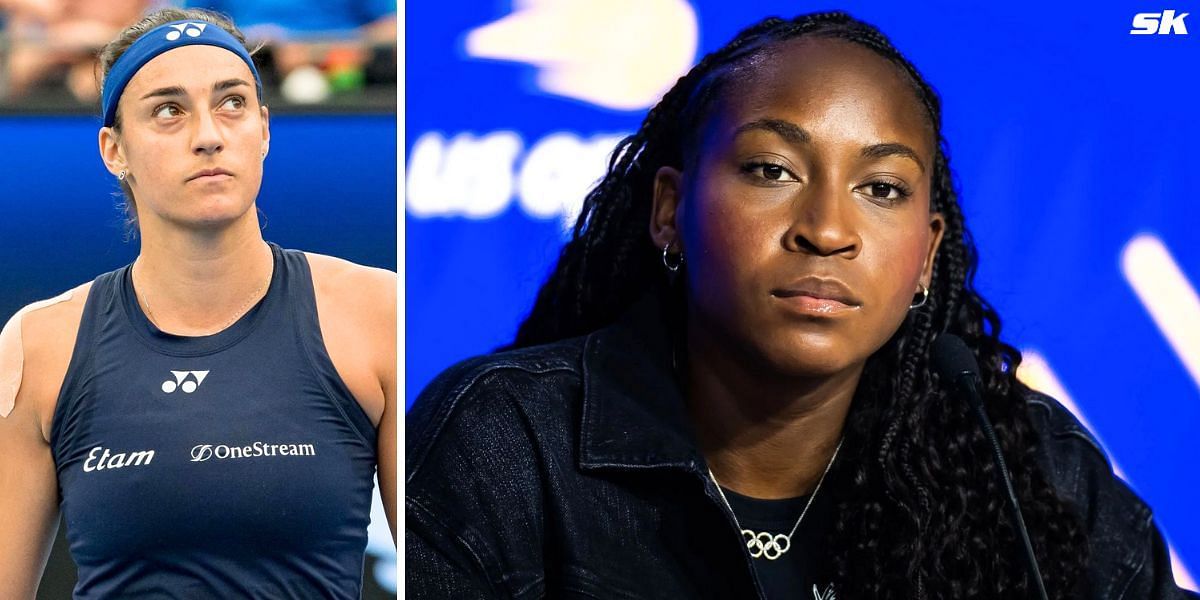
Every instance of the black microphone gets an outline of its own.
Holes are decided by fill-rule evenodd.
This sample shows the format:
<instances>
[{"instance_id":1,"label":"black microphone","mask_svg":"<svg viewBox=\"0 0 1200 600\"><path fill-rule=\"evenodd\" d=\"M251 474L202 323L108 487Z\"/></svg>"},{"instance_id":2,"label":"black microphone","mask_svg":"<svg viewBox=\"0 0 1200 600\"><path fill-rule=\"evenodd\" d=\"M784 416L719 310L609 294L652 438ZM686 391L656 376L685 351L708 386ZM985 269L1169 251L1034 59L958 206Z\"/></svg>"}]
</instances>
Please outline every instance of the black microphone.
<instances>
[{"instance_id":1,"label":"black microphone","mask_svg":"<svg viewBox=\"0 0 1200 600\"><path fill-rule=\"evenodd\" d=\"M932 345L933 364L939 375L945 380L952 383L959 395L966 398L977 418L985 436L990 442L999 477L1008 495L1011 519L1023 543L1028 573L1041 599L1048 598L1028 533L1019 506L1009 473L1002 455L999 443L985 411L979 391L980 382L978 365L974 355L961 338L951 334L941 334Z\"/></svg>"}]
</instances>

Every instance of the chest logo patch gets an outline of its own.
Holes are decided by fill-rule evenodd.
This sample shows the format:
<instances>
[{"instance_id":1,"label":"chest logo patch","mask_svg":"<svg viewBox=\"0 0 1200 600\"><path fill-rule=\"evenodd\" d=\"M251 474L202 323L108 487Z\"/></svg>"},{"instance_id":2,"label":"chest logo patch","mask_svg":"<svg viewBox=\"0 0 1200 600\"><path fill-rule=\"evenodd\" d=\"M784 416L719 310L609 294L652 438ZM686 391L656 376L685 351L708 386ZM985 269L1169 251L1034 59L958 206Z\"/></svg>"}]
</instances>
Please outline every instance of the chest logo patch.
<instances>
[{"instance_id":1,"label":"chest logo patch","mask_svg":"<svg viewBox=\"0 0 1200 600\"><path fill-rule=\"evenodd\" d=\"M170 394L178 390L189 394L195 392L207 376L210 371L174 371L170 371L174 379L168 379L161 384L161 388L164 393Z\"/></svg>"}]
</instances>

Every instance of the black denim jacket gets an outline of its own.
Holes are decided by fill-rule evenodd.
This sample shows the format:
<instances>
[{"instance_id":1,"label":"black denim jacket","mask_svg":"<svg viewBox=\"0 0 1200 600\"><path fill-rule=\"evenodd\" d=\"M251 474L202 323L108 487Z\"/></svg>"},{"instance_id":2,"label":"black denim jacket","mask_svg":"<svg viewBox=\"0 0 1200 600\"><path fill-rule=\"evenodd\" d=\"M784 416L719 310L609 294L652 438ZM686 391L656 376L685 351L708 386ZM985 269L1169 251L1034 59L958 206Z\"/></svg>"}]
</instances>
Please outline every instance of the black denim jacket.
<instances>
[{"instance_id":1,"label":"black denim jacket","mask_svg":"<svg viewBox=\"0 0 1200 600\"><path fill-rule=\"evenodd\" d=\"M740 534L707 474L706 464L685 424L683 398L672 376L670 349L655 303L642 302L619 323L585 337L467 360L442 373L420 396L406 419L406 590L409 598L761 598L761 592ZM1139 600L1189 597L1175 587L1167 551L1147 506L1116 477L1095 439L1058 402L1039 394L1030 399L1031 415L1042 440L1043 467L1057 489L1081 508L1089 534L1088 588L1090 598Z\"/></svg>"}]
</instances>

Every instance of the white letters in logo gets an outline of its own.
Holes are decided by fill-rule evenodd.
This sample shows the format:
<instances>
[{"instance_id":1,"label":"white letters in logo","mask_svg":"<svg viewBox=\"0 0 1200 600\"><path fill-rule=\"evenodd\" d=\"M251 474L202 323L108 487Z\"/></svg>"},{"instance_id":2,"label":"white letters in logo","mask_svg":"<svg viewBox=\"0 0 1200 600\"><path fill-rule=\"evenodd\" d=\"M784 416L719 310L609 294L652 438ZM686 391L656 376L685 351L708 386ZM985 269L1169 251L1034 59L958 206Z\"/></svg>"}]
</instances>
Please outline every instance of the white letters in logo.
<instances>
[{"instance_id":1,"label":"white letters in logo","mask_svg":"<svg viewBox=\"0 0 1200 600\"><path fill-rule=\"evenodd\" d=\"M149 465L155 455L155 450L145 450L126 453L113 453L99 445L91 449L82 469L87 472L111 469L116 469L133 466Z\"/></svg>"},{"instance_id":2,"label":"white letters in logo","mask_svg":"<svg viewBox=\"0 0 1200 600\"><path fill-rule=\"evenodd\" d=\"M1165 10L1160 13L1139 13L1134 15L1132 24L1133 28L1129 33L1135 35L1150 35L1154 34L1163 35L1177 34L1184 35L1188 34L1184 20L1190 13L1183 13L1176 15L1176 10Z\"/></svg>"},{"instance_id":3,"label":"white letters in logo","mask_svg":"<svg viewBox=\"0 0 1200 600\"><path fill-rule=\"evenodd\" d=\"M171 371L174 378L173 382L170 378L162 383L161 388L163 392L169 394L174 392L179 389L188 394L193 393L205 379L209 372L210 371Z\"/></svg>"},{"instance_id":4,"label":"white letters in logo","mask_svg":"<svg viewBox=\"0 0 1200 600\"><path fill-rule=\"evenodd\" d=\"M193 447L191 451L191 462L204 462L214 458L219 460L261 457L290 456L316 456L315 444L271 444L260 442L253 442L252 444L239 446L200 444Z\"/></svg>"},{"instance_id":5,"label":"white letters in logo","mask_svg":"<svg viewBox=\"0 0 1200 600\"><path fill-rule=\"evenodd\" d=\"M171 25L170 27L175 30L167 33L165 38L169 41L174 41L180 39L181 35L185 33L191 37L197 37L203 32L207 25L206 23L201 23L191 22L181 24Z\"/></svg>"}]
</instances>

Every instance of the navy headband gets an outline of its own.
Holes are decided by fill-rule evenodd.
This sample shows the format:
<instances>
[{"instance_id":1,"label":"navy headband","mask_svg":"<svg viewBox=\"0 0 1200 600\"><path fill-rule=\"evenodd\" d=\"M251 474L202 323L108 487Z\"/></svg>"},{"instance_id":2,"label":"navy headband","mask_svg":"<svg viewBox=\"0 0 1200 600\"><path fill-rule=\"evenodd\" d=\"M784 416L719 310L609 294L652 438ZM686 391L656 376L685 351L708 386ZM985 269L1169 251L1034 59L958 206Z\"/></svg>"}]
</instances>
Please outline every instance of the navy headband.
<instances>
[{"instance_id":1,"label":"navy headband","mask_svg":"<svg viewBox=\"0 0 1200 600\"><path fill-rule=\"evenodd\" d=\"M258 97L261 102L262 88L261 80L252 59L242 43L220 26L200 21L181 20L167 23L150 30L137 39L114 63L104 81L102 93L103 126L114 125L119 100L127 84L140 69L158 55L176 48L189 45L208 45L223 48L239 56L248 66L255 80Z\"/></svg>"}]
</instances>

